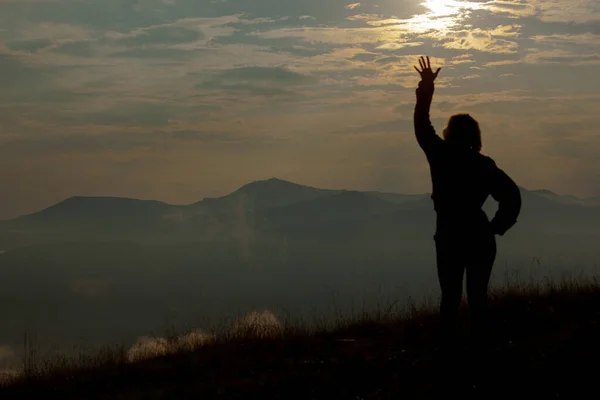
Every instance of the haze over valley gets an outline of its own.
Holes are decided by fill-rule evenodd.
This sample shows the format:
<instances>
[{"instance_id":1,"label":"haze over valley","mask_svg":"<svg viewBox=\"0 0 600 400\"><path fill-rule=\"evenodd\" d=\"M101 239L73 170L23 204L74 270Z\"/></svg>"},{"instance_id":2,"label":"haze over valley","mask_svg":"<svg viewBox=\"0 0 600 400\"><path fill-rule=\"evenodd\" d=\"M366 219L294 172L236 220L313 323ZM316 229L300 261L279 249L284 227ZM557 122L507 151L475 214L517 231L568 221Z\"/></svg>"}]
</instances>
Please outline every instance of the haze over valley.
<instances>
[{"instance_id":1,"label":"haze over valley","mask_svg":"<svg viewBox=\"0 0 600 400\"><path fill-rule=\"evenodd\" d=\"M109 197L73 197L38 212L0 222L0 300L0 343L19 349L25 332L35 336L40 347L47 350L72 347L134 342L143 335L164 335L169 328L210 328L250 313L268 310L281 320L332 321L340 316L387 307L403 307L411 295L414 299L436 301L438 294L432 236L435 215L429 194L405 194L319 189L274 178L247 184L228 195L185 205L172 205L161 202ZM600 204L594 199L580 199L542 191L522 190L523 214L514 230L498 240L500 249L493 280L498 286L508 282L536 280L594 274L598 251ZM485 208L491 218L497 203L490 198Z\"/></svg>"}]
</instances>

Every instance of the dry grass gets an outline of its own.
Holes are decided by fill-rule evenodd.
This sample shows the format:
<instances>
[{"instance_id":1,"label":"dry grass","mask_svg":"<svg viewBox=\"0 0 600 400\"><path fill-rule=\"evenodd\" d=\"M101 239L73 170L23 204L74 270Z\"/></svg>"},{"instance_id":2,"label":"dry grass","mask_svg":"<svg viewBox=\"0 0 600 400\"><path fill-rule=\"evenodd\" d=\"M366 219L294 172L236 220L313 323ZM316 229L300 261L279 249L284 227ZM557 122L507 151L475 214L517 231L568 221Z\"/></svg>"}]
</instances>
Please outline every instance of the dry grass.
<instances>
[{"instance_id":1,"label":"dry grass","mask_svg":"<svg viewBox=\"0 0 600 400\"><path fill-rule=\"evenodd\" d=\"M478 398L532 397L539 398L577 398L579 393L593 387L594 380L587 381L585 377L600 353L600 287L597 280L563 279L558 282L532 282L492 290L490 313L495 326L488 342L482 347L474 348L469 339L464 308L461 335L452 356L440 357L434 350L436 313L432 303L421 305L411 302L401 311L393 304L374 314L364 314L315 329L279 322L268 314L254 314L239 322L225 335L200 332L160 339L144 338L133 349L115 348L73 358L55 356L51 361L38 362L34 354L24 363L22 374L9 380L0 392L0 399L51 396L68 399L167 399L198 398L373 399L396 398L412 399L447 398L453 394Z\"/></svg>"}]
</instances>

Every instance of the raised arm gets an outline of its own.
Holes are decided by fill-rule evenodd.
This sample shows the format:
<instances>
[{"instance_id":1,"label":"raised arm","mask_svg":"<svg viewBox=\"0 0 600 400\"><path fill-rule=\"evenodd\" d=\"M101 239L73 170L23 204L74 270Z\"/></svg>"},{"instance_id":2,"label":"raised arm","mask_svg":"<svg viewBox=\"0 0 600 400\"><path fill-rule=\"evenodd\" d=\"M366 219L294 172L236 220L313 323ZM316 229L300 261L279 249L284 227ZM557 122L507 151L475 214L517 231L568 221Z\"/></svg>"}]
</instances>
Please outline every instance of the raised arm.
<instances>
[{"instance_id":1,"label":"raised arm","mask_svg":"<svg viewBox=\"0 0 600 400\"><path fill-rule=\"evenodd\" d=\"M430 108L435 88L433 84L441 69L439 67L435 73L432 71L429 57L426 58L422 57L419 60L421 71L415 65L415 68L421 77L416 93L417 100L414 112L414 127L417 140L420 146L429 157L435 147L437 142L441 142L442 139L436 134L435 130L430 121Z\"/></svg>"}]
</instances>

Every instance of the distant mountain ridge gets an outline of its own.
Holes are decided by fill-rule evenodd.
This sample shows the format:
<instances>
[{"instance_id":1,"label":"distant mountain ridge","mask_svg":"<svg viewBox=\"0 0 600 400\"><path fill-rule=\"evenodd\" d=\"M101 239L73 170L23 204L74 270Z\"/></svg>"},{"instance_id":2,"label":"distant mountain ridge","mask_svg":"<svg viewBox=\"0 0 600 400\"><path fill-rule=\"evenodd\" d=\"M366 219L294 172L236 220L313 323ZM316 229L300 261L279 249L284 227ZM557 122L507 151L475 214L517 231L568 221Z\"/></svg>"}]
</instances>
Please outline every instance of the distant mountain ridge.
<instances>
[{"instance_id":1,"label":"distant mountain ridge","mask_svg":"<svg viewBox=\"0 0 600 400\"><path fill-rule=\"evenodd\" d=\"M358 192L396 204L428 197L430 194L401 194L388 192L323 189L295 183L275 178L250 182L227 195L218 197L206 198L194 203L186 205L172 205L164 202L153 200L144 200L122 197L94 196L73 196L39 211L0 222L21 220L32 217L64 216L68 213L78 214L91 211L98 212L109 208L118 214L130 212L141 213L135 207L140 207L144 210L166 211L198 209L219 202L229 203L238 202L245 202L249 205L264 208L282 206L313 200L322 197L348 192Z\"/></svg>"},{"instance_id":2,"label":"distant mountain ridge","mask_svg":"<svg viewBox=\"0 0 600 400\"><path fill-rule=\"evenodd\" d=\"M177 207L156 200L141 200L129 198L107 197L92 197L74 196L40 211L2 222L0 230L4 224L16 228L39 227L43 226L52 229L57 226L68 228L79 226L96 229L121 229L125 226L129 227L134 226L140 229L147 229L151 227L165 214Z\"/></svg>"},{"instance_id":3,"label":"distant mountain ridge","mask_svg":"<svg viewBox=\"0 0 600 400\"><path fill-rule=\"evenodd\" d=\"M249 183L224 196L204 199L190 205L173 205L158 201L111 197L72 197L40 211L10 220L0 222L0 250L10 246L3 243L13 243L17 234L25 244L40 238L56 240L60 238L121 238L136 239L153 236L175 240L225 239L233 236L265 234L280 236L306 234L314 238L326 231L333 235L352 234L368 234L374 237L391 233L405 236L422 228L429 229L434 216L433 205L429 194L402 194L371 191L339 190L317 188L274 178ZM591 200L578 199L572 196L561 196L546 190L527 190L522 187L523 209L520 219L525 228L548 232L567 232L582 228L587 232L599 228L594 221L600 221L600 207ZM490 217L495 211L495 202L490 198L484 208Z\"/></svg>"},{"instance_id":4,"label":"distant mountain ridge","mask_svg":"<svg viewBox=\"0 0 600 400\"><path fill-rule=\"evenodd\" d=\"M541 190L533 190L532 193L546 198L555 201L565 204L576 204L588 206L600 206L600 197L584 198L579 198L575 196L569 195L560 195L548 190L543 189Z\"/></svg>"}]
</instances>

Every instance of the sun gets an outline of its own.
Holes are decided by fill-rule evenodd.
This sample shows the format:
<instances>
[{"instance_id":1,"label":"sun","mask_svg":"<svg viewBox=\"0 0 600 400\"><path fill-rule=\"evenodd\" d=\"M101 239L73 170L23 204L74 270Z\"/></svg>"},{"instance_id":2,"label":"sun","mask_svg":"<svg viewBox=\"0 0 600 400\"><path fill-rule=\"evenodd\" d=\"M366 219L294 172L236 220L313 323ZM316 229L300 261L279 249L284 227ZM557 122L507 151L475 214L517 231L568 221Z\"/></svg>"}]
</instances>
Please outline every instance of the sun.
<instances>
[{"instance_id":1,"label":"sun","mask_svg":"<svg viewBox=\"0 0 600 400\"><path fill-rule=\"evenodd\" d=\"M475 10L484 8L485 4L464 0L426 0L420 4L427 8L430 12L429 14L433 17L454 16L462 12Z\"/></svg>"},{"instance_id":2,"label":"sun","mask_svg":"<svg viewBox=\"0 0 600 400\"><path fill-rule=\"evenodd\" d=\"M426 13L414 15L408 22L408 25L413 32L425 32L431 30L442 31L458 23L460 11L467 2L456 0L426 0L420 3L426 9Z\"/></svg>"},{"instance_id":3,"label":"sun","mask_svg":"<svg viewBox=\"0 0 600 400\"><path fill-rule=\"evenodd\" d=\"M445 31L451 30L457 28L465 29L469 27L465 22L470 16L472 11L477 10L486 9L486 3L482 3L466 0L422 0L420 4L425 9L423 13L414 15L408 19L393 19L385 20L388 32L395 33L395 29L405 30L414 34L420 34L430 32L436 32L441 34ZM394 22L397 23L394 29Z\"/></svg>"},{"instance_id":4,"label":"sun","mask_svg":"<svg viewBox=\"0 0 600 400\"><path fill-rule=\"evenodd\" d=\"M484 8L482 4L466 0L425 0L420 4L428 10L425 13L416 15L407 22L413 32L424 32L430 30L442 31L457 25L461 25L464 19L468 16L471 11Z\"/></svg>"},{"instance_id":5,"label":"sun","mask_svg":"<svg viewBox=\"0 0 600 400\"><path fill-rule=\"evenodd\" d=\"M431 17L449 16L456 13L460 7L460 1L452 0L427 0L420 4L429 9Z\"/></svg>"}]
</instances>

